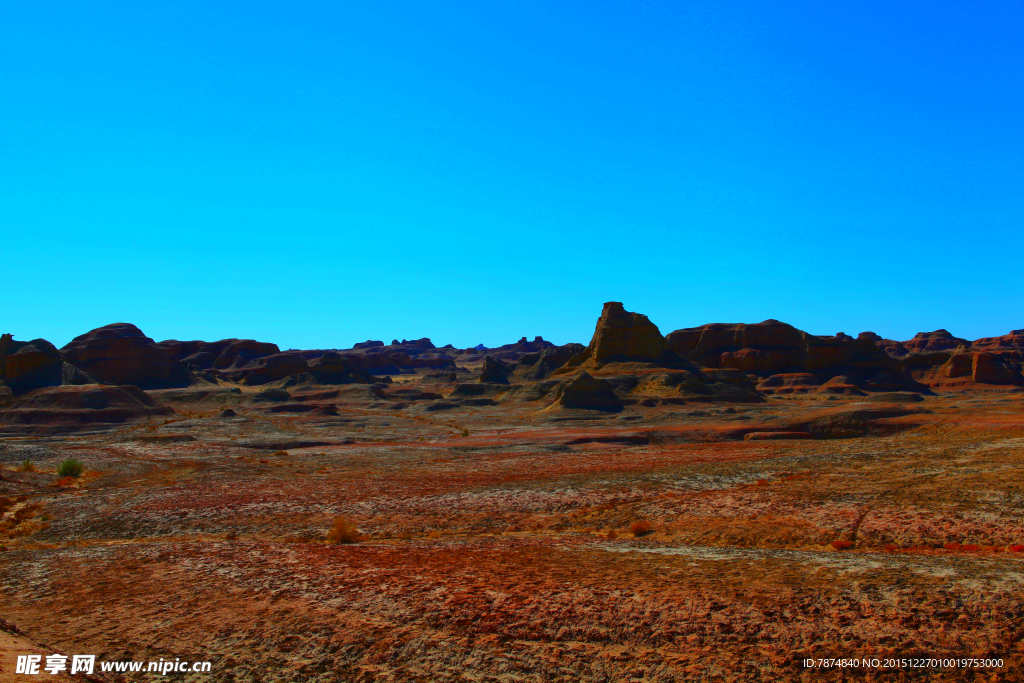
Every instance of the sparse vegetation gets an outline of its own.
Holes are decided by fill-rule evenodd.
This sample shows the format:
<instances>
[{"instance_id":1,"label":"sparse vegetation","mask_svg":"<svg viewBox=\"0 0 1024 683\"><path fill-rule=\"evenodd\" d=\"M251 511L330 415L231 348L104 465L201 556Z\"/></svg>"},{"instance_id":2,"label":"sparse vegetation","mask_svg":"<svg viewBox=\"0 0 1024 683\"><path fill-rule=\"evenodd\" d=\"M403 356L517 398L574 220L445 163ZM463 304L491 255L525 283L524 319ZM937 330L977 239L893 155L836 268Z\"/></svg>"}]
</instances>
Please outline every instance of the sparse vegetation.
<instances>
[{"instance_id":1,"label":"sparse vegetation","mask_svg":"<svg viewBox=\"0 0 1024 683\"><path fill-rule=\"evenodd\" d=\"M57 474L62 477L80 477L84 470L84 466L78 459L70 458L63 461L59 466L57 470Z\"/></svg>"},{"instance_id":2,"label":"sparse vegetation","mask_svg":"<svg viewBox=\"0 0 1024 683\"><path fill-rule=\"evenodd\" d=\"M24 472L35 472L35 467L31 460L27 459L22 463L20 470Z\"/></svg>"},{"instance_id":3,"label":"sparse vegetation","mask_svg":"<svg viewBox=\"0 0 1024 683\"><path fill-rule=\"evenodd\" d=\"M468 428L464 428L461 433L462 438L463 437L468 437L470 434Z\"/></svg>"},{"instance_id":4,"label":"sparse vegetation","mask_svg":"<svg viewBox=\"0 0 1024 683\"><path fill-rule=\"evenodd\" d=\"M349 543L354 543L362 539L355 524L350 523L343 517L339 517L334 520L333 526L326 535L326 541L328 544Z\"/></svg>"}]
</instances>

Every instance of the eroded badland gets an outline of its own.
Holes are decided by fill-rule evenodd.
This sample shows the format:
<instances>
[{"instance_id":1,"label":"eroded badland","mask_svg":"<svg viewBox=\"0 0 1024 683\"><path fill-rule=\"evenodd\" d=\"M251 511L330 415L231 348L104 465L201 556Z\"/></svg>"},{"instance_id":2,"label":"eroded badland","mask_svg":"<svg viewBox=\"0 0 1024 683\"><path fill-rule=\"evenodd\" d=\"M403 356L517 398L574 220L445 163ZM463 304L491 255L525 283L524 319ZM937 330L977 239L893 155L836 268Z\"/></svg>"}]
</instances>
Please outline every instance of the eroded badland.
<instances>
[{"instance_id":1,"label":"eroded badland","mask_svg":"<svg viewBox=\"0 0 1024 683\"><path fill-rule=\"evenodd\" d=\"M209 659L212 673L177 675L178 680L255 681L544 681L1023 680L1024 672L1024 331L970 342L938 330L901 343L872 335L815 337L778 322L705 326L663 335L648 319L607 303L589 345L555 346L538 339L495 349L434 348L428 340L365 343L340 351L289 351L251 340L155 343L129 324L99 328L59 350L42 340L0 342L0 618L0 680L40 680L13 674L15 653L91 653L104 660ZM804 658L1002 658L1001 668L804 669ZM68 458L83 463L81 476L57 475Z\"/></svg>"}]
</instances>

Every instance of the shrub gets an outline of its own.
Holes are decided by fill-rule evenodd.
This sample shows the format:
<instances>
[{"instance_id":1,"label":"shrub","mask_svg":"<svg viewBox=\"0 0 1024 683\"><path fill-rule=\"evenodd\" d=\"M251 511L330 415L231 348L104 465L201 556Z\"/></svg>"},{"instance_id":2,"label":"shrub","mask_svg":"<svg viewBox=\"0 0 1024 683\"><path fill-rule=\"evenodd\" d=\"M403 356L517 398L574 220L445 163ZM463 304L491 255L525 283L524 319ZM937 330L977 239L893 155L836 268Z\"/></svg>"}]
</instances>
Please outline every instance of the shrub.
<instances>
[{"instance_id":1,"label":"shrub","mask_svg":"<svg viewBox=\"0 0 1024 683\"><path fill-rule=\"evenodd\" d=\"M277 450L272 453L273 456L287 456L289 455L288 451L284 450Z\"/></svg>"},{"instance_id":2,"label":"shrub","mask_svg":"<svg viewBox=\"0 0 1024 683\"><path fill-rule=\"evenodd\" d=\"M833 549L838 550L846 550L851 548L855 545L852 541L844 540L835 540L830 544Z\"/></svg>"},{"instance_id":3,"label":"shrub","mask_svg":"<svg viewBox=\"0 0 1024 683\"><path fill-rule=\"evenodd\" d=\"M610 529L607 533L606 535L606 539L609 540L614 540L616 539L618 535L616 531L614 529Z\"/></svg>"},{"instance_id":4,"label":"shrub","mask_svg":"<svg viewBox=\"0 0 1024 683\"><path fill-rule=\"evenodd\" d=\"M32 462L28 458L21 464L21 471L26 472L31 472L36 470Z\"/></svg>"},{"instance_id":5,"label":"shrub","mask_svg":"<svg viewBox=\"0 0 1024 683\"><path fill-rule=\"evenodd\" d=\"M1024 552L1024 545L1017 544L1009 546L1009 550L1012 552Z\"/></svg>"},{"instance_id":6,"label":"shrub","mask_svg":"<svg viewBox=\"0 0 1024 683\"><path fill-rule=\"evenodd\" d=\"M353 543L360 540L360 536L357 527L353 524L349 523L344 517L339 517L334 520L332 528L327 532L326 539L327 543L331 544L344 543Z\"/></svg>"},{"instance_id":7,"label":"shrub","mask_svg":"<svg viewBox=\"0 0 1024 683\"><path fill-rule=\"evenodd\" d=\"M464 428L461 433L462 438L463 437L468 437L470 434L468 428Z\"/></svg>"},{"instance_id":8,"label":"shrub","mask_svg":"<svg viewBox=\"0 0 1024 683\"><path fill-rule=\"evenodd\" d=\"M62 477L79 477L84 470L84 465L76 459L70 458L62 462L57 469L57 474Z\"/></svg>"},{"instance_id":9,"label":"shrub","mask_svg":"<svg viewBox=\"0 0 1024 683\"><path fill-rule=\"evenodd\" d=\"M634 537L640 537L648 534L653 531L653 524L648 521L644 520L631 523L630 530Z\"/></svg>"}]
</instances>

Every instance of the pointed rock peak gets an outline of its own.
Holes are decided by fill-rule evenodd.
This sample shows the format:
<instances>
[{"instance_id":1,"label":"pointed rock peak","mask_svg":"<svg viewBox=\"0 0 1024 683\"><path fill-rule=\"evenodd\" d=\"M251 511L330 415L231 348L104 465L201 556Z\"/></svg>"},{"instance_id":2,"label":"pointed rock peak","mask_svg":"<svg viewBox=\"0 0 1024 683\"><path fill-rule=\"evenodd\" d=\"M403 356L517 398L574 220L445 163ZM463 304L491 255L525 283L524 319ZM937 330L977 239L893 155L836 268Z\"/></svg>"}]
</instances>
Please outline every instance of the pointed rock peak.
<instances>
[{"instance_id":1,"label":"pointed rock peak","mask_svg":"<svg viewBox=\"0 0 1024 683\"><path fill-rule=\"evenodd\" d=\"M656 361L662 357L666 349L666 343L658 328L644 315L626 311L620 302L609 302L604 304L603 310L595 329L595 333L588 348L592 362L597 363L620 359L625 360Z\"/></svg>"},{"instance_id":2,"label":"pointed rock peak","mask_svg":"<svg viewBox=\"0 0 1024 683\"><path fill-rule=\"evenodd\" d=\"M604 386L601 382L585 371L581 371L580 373L569 379L566 386L576 388Z\"/></svg>"}]
</instances>

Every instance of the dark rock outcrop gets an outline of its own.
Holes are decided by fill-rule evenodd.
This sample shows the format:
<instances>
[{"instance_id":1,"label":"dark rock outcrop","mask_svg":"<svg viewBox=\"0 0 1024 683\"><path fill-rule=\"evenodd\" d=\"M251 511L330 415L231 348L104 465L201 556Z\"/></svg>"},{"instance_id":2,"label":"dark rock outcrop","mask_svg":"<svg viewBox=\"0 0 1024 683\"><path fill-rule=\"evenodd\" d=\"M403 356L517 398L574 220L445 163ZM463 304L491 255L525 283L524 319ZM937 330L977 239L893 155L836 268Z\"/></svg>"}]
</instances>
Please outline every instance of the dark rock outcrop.
<instances>
[{"instance_id":1,"label":"dark rock outcrop","mask_svg":"<svg viewBox=\"0 0 1024 683\"><path fill-rule=\"evenodd\" d=\"M37 339L27 342L18 342L9 334L0 335L0 386L7 386L13 395L19 395L38 388L54 386L99 383L96 379L71 364L64 362L62 355L53 344L43 339Z\"/></svg>"},{"instance_id":2,"label":"dark rock outcrop","mask_svg":"<svg viewBox=\"0 0 1024 683\"><path fill-rule=\"evenodd\" d=\"M550 377L553 371L562 366L575 356L583 352L586 348L581 344L572 343L561 346L553 346L539 352L529 353L521 356L513 368L513 377L520 381L538 381Z\"/></svg>"},{"instance_id":3,"label":"dark rock outcrop","mask_svg":"<svg viewBox=\"0 0 1024 683\"><path fill-rule=\"evenodd\" d=\"M235 379L240 384L257 386L283 379L290 376L306 373L309 368L308 362L295 352L285 352L261 357L244 366L237 370L224 374Z\"/></svg>"},{"instance_id":4,"label":"dark rock outcrop","mask_svg":"<svg viewBox=\"0 0 1024 683\"><path fill-rule=\"evenodd\" d=\"M363 383L372 383L376 380L367 372L357 367L347 358L336 352L326 352L321 356L308 364L308 371L315 379L318 384L340 384Z\"/></svg>"},{"instance_id":5,"label":"dark rock outcrop","mask_svg":"<svg viewBox=\"0 0 1024 683\"><path fill-rule=\"evenodd\" d=\"M279 347L275 344L250 340L224 340L213 344L209 351L215 351L220 345L224 345L212 364L212 368L219 369L241 368L259 359L280 353Z\"/></svg>"},{"instance_id":6,"label":"dark rock outcrop","mask_svg":"<svg viewBox=\"0 0 1024 683\"><path fill-rule=\"evenodd\" d=\"M60 386L63 382L63 369L64 363L60 353L49 341L37 339L23 344L15 351L5 356L4 381L12 390L15 395L43 387Z\"/></svg>"},{"instance_id":7,"label":"dark rock outcrop","mask_svg":"<svg viewBox=\"0 0 1024 683\"><path fill-rule=\"evenodd\" d=\"M132 385L145 389L167 388L188 386L192 380L185 366L168 351L158 346L133 325L125 323L118 323L95 329L74 339L60 351L65 360L103 382L115 385Z\"/></svg>"},{"instance_id":8,"label":"dark rock outcrop","mask_svg":"<svg viewBox=\"0 0 1024 683\"><path fill-rule=\"evenodd\" d=\"M551 396L555 399L549 408L553 408L608 411L613 412L622 410L624 404L607 383L601 380L596 379L584 371L560 384L552 389Z\"/></svg>"},{"instance_id":9,"label":"dark rock outcrop","mask_svg":"<svg viewBox=\"0 0 1024 683\"><path fill-rule=\"evenodd\" d=\"M484 383L489 383L508 384L508 378L512 371L512 368L490 356L485 357L483 366L478 381Z\"/></svg>"}]
</instances>

